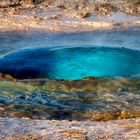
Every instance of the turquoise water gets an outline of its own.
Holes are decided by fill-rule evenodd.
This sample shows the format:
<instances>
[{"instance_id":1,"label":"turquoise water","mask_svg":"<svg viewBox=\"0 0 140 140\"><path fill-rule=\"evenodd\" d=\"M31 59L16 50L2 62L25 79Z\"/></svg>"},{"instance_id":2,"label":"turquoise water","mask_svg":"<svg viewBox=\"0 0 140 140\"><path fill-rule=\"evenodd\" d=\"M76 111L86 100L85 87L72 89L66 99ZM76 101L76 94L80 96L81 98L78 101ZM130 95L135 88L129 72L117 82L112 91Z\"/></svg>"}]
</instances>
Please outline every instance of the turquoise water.
<instances>
[{"instance_id":1,"label":"turquoise water","mask_svg":"<svg viewBox=\"0 0 140 140\"><path fill-rule=\"evenodd\" d=\"M60 79L71 80L83 79L83 78L91 76L99 77L103 76L120 77L128 77L139 76L140 72L140 51L123 48L118 48L104 47L102 46L98 47L94 46L90 46L82 47L84 46L81 46L77 47L72 47L67 48L61 47L56 47L59 48L63 48L61 49L49 49L45 48L27 49L14 52L4 56L0 59L0 72L11 74L13 76L19 79L38 78Z\"/></svg>"}]
</instances>

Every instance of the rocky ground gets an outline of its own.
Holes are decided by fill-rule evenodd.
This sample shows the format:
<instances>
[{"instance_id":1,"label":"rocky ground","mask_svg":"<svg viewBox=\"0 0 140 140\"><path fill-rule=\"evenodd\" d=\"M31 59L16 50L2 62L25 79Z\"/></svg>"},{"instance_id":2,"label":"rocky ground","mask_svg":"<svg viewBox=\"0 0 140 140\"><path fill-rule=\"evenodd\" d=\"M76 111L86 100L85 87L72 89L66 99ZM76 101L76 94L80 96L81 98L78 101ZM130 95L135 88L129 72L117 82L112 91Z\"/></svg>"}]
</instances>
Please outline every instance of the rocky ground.
<instances>
[{"instance_id":1,"label":"rocky ground","mask_svg":"<svg viewBox=\"0 0 140 140\"><path fill-rule=\"evenodd\" d=\"M63 2L63 3L58 1L54 2L45 2L47 1L37 4L32 3L34 2L28 3L26 3L14 5L7 0L7 2L3 1L0 2L0 4L2 8L0 8L0 21L1 19L0 26L1 32L3 31L18 30L28 30L32 29L60 31L70 32L85 31L93 31L97 29L105 29L105 28L109 29L121 27L132 26L139 26L140 22L139 16L140 12L140 7L138 4L136 5L129 4L123 1L101 2L96 2L88 3L90 2L85 3L85 2L81 3L75 2L76 3Z\"/></svg>"},{"instance_id":2,"label":"rocky ground","mask_svg":"<svg viewBox=\"0 0 140 140\"><path fill-rule=\"evenodd\" d=\"M135 119L121 120L104 122L100 122L80 121L81 122L73 121L62 121L50 120L52 121L46 120L41 120L43 121L38 120L14 119L0 118L0 129L1 139L4 140L56 140L139 140L140 136L140 119Z\"/></svg>"}]
</instances>

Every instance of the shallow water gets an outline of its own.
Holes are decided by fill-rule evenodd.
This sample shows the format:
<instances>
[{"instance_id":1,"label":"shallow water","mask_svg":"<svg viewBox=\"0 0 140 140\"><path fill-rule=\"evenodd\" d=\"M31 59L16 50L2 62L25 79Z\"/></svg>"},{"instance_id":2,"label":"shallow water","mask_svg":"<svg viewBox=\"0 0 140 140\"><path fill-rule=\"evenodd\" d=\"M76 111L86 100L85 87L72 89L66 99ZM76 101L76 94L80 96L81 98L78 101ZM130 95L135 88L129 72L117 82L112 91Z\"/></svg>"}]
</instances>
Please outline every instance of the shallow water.
<instances>
[{"instance_id":1,"label":"shallow water","mask_svg":"<svg viewBox=\"0 0 140 140\"><path fill-rule=\"evenodd\" d=\"M133 27L133 28L113 30L108 30L91 32L79 33L66 33L44 32L31 31L29 32L16 32L6 33L0 34L0 55L2 56L8 53L22 49L33 48L43 48L41 47L50 48L61 47L65 47L86 46L90 46L90 45L98 47L102 46L106 47L121 47L140 50L140 38L139 40L140 32L140 28L138 27Z\"/></svg>"},{"instance_id":2,"label":"shallow water","mask_svg":"<svg viewBox=\"0 0 140 140\"><path fill-rule=\"evenodd\" d=\"M60 89L55 91L50 87L54 85L49 84L49 88L44 88L45 86L41 86L35 87L37 86L26 85L22 83L8 82L0 81L0 95L1 93L0 101L0 105L4 110L0 112L0 117L24 117L38 119L57 119L62 120L60 119L75 120L92 120L96 121L105 120L117 119L132 118L140 117L140 94L139 92L140 88L134 86L139 86L140 82L135 83L131 84L133 82L128 82L128 86L123 83L121 84L121 79L120 82L116 80L117 81L110 81L99 82L94 90L95 85L91 85L94 91L84 91L82 86L79 87L79 92L75 90L76 91L64 91L62 87L60 86L65 87L58 82L59 88ZM119 83L121 85L116 88L119 91L115 91L115 85L116 87ZM89 86L86 83L85 86Z\"/></svg>"}]
</instances>

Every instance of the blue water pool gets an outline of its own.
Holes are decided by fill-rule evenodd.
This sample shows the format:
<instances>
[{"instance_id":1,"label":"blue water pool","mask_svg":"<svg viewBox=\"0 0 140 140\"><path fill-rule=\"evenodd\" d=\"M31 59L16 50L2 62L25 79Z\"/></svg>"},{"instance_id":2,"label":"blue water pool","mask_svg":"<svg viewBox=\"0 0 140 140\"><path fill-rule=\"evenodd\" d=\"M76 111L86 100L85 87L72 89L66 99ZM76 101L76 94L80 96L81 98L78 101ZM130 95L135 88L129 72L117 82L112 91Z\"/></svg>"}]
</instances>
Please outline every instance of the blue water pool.
<instances>
[{"instance_id":1,"label":"blue water pool","mask_svg":"<svg viewBox=\"0 0 140 140\"><path fill-rule=\"evenodd\" d=\"M0 72L5 73L11 74L13 76L19 79L38 78L61 79L69 80L73 80L82 79L86 77L93 76L97 77L106 76L117 77L119 76L124 77L128 77L139 76L140 72L140 51L123 48L114 48L99 46L101 47L91 46L87 46L85 47L80 46L76 47L68 47L70 48L59 47L57 47L62 49L54 49L40 48L28 49L22 50L8 54L0 58Z\"/></svg>"}]
</instances>

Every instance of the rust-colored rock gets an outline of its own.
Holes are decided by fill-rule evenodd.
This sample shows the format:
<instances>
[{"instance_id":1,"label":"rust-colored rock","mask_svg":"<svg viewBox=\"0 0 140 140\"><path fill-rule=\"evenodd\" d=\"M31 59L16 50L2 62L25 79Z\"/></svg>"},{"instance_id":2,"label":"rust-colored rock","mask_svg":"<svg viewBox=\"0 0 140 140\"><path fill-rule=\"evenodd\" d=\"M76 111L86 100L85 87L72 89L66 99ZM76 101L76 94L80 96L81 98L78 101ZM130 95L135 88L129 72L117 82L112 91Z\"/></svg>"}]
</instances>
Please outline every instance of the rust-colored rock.
<instances>
[{"instance_id":1,"label":"rust-colored rock","mask_svg":"<svg viewBox=\"0 0 140 140\"><path fill-rule=\"evenodd\" d=\"M88 12L80 12L82 13L77 13L73 16L76 18L77 18L81 19L86 18L90 16L90 13Z\"/></svg>"},{"instance_id":2,"label":"rust-colored rock","mask_svg":"<svg viewBox=\"0 0 140 140\"><path fill-rule=\"evenodd\" d=\"M11 76L12 75L0 73L0 79L3 79L11 81L16 81L16 79Z\"/></svg>"},{"instance_id":3,"label":"rust-colored rock","mask_svg":"<svg viewBox=\"0 0 140 140\"><path fill-rule=\"evenodd\" d=\"M96 78L92 77L88 77L86 78L82 79L84 80L96 80Z\"/></svg>"}]
</instances>

